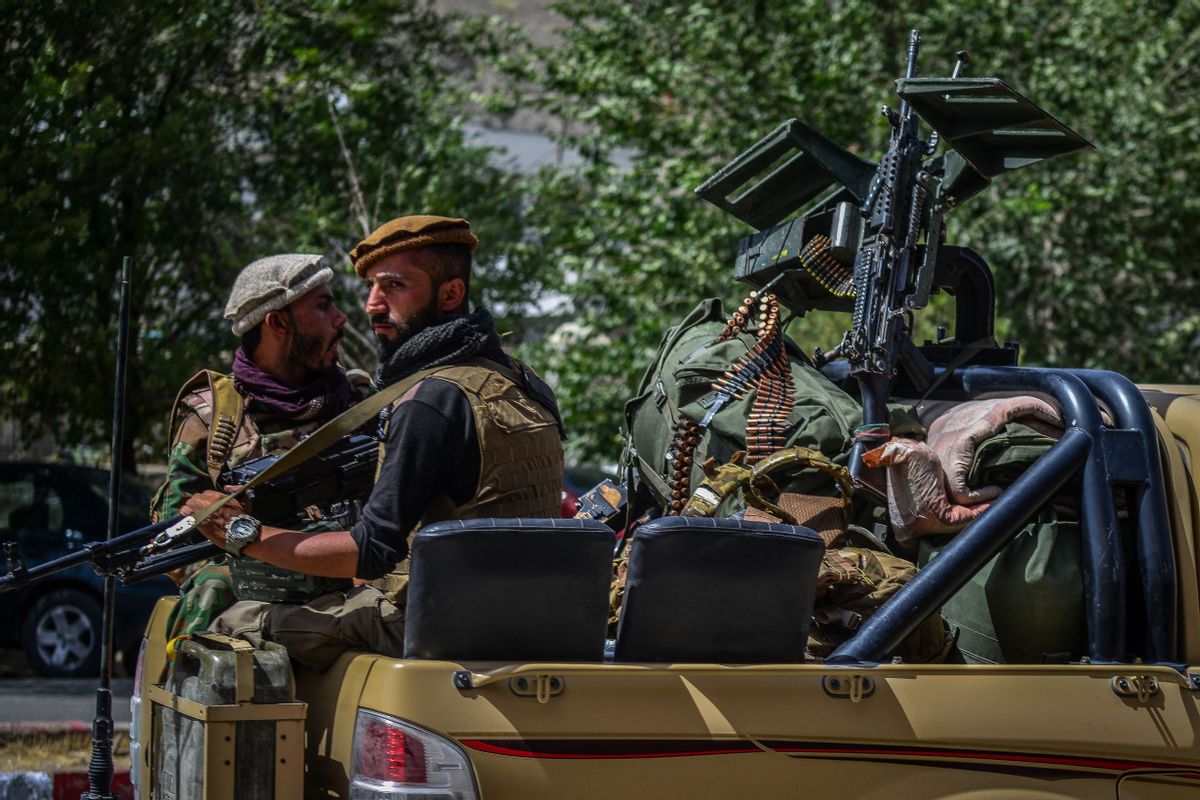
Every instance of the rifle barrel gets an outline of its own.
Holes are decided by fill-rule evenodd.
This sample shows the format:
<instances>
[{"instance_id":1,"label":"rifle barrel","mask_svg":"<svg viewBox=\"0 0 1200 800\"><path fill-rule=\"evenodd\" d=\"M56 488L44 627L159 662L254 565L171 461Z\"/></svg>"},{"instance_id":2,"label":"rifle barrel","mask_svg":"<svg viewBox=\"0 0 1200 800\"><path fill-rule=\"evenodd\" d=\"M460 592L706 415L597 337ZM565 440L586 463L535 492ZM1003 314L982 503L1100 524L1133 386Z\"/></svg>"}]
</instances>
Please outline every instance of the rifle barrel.
<instances>
[{"instance_id":1,"label":"rifle barrel","mask_svg":"<svg viewBox=\"0 0 1200 800\"><path fill-rule=\"evenodd\" d=\"M919 30L913 29L910 33L910 39L907 54L906 78L910 80L917 76L917 64L920 41L920 35ZM910 108L908 100L901 98L900 116L902 121L906 120L909 114Z\"/></svg>"},{"instance_id":2,"label":"rifle barrel","mask_svg":"<svg viewBox=\"0 0 1200 800\"><path fill-rule=\"evenodd\" d=\"M0 593L21 587L41 578L87 563L93 563L98 572L105 573L114 565L136 561L141 547L159 533L177 522L181 517L171 519L135 530L107 540L86 543L77 551L53 560L28 568L19 576L12 573L0 577Z\"/></svg>"},{"instance_id":3,"label":"rifle barrel","mask_svg":"<svg viewBox=\"0 0 1200 800\"><path fill-rule=\"evenodd\" d=\"M122 586L130 586L161 575L171 570L197 562L210 559L224 552L216 544L206 541L194 544L151 557L140 563L134 568L121 575Z\"/></svg>"}]
</instances>

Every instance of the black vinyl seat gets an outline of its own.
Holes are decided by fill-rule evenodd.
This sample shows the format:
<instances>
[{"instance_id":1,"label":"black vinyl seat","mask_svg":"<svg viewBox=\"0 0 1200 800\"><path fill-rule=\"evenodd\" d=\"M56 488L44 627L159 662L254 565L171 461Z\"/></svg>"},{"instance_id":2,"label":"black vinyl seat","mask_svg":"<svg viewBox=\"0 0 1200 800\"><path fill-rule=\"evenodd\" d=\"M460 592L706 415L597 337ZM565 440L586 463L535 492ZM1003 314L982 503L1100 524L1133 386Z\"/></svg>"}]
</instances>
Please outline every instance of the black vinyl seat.
<instances>
[{"instance_id":1,"label":"black vinyl seat","mask_svg":"<svg viewBox=\"0 0 1200 800\"><path fill-rule=\"evenodd\" d=\"M813 607L819 564L825 548L819 535L803 527L726 519L665 517L639 527L632 541L623 605L615 646L615 661L694 663L786 663L803 661Z\"/></svg>"},{"instance_id":2,"label":"black vinyl seat","mask_svg":"<svg viewBox=\"0 0 1200 800\"><path fill-rule=\"evenodd\" d=\"M565 519L478 519L435 523L419 530L413 540L405 626L405 658L454 660L523 660L602 661L609 606L609 595L615 534L600 521Z\"/></svg>"}]
</instances>

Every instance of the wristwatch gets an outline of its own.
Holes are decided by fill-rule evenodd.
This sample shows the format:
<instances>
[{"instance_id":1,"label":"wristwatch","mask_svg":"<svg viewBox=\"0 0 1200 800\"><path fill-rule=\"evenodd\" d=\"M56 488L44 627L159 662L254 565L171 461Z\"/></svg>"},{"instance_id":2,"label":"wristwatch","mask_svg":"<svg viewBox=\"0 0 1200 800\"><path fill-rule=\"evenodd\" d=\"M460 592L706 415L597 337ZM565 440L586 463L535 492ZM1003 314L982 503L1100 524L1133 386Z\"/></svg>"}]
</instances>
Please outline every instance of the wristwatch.
<instances>
[{"instance_id":1,"label":"wristwatch","mask_svg":"<svg viewBox=\"0 0 1200 800\"><path fill-rule=\"evenodd\" d=\"M259 539L261 532L261 523L254 517L243 514L235 517L226 524L225 551L235 558L241 558L245 547Z\"/></svg>"}]
</instances>

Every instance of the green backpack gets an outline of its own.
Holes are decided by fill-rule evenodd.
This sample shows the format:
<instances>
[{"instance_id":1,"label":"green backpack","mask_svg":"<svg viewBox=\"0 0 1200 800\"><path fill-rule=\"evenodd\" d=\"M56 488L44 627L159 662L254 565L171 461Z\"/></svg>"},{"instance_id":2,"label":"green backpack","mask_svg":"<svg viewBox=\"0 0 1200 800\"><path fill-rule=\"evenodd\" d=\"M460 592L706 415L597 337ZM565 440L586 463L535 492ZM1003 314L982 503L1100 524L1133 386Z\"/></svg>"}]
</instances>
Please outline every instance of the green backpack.
<instances>
[{"instance_id":1,"label":"green backpack","mask_svg":"<svg viewBox=\"0 0 1200 800\"><path fill-rule=\"evenodd\" d=\"M659 503L666 506L672 493L673 436L685 418L700 424L713 408L713 387L729 369L755 345L755 335L747 331L717 342L728 318L718 298L701 302L682 322L668 330L653 361L642 378L637 394L625 406L630 459L643 483ZM862 419L859 405L812 366L793 342L785 340L790 368L794 401L784 432L785 446L815 449L842 466L846 464L854 430ZM710 457L724 465L736 451L747 449L747 423L757 390L753 388L716 410L702 430L692 458L689 485L693 489L705 478L700 466ZM834 483L818 469L810 468L797 471L783 489L804 494L834 495Z\"/></svg>"},{"instance_id":2,"label":"green backpack","mask_svg":"<svg viewBox=\"0 0 1200 800\"><path fill-rule=\"evenodd\" d=\"M670 503L674 481L676 434L687 419L700 425L686 482L689 495L705 482L704 461L729 466L735 453L748 450L747 431L760 383L722 404L714 402L714 387L757 343L755 327L721 340L728 321L719 299L703 300L681 323L667 331L655 358L643 376L637 395L626 404L627 458L636 468L640 481L661 507ZM789 339L784 341L791 380L791 405L775 456L785 455L784 448L805 448L827 457L823 467L813 466L820 458L803 460L811 466L771 472L771 479L782 493L825 497L837 496L838 481L830 475L829 462L845 468L855 429L862 422L859 404L824 377ZM913 563L860 546L839 546L840 532L828 529L816 531L829 545L820 570L813 626L808 645L809 658L823 658L854 631L917 572ZM898 652L907 662L941 661L946 642L940 617L935 615L904 641ZM712 515L726 517L746 506L744 486L738 491L713 493L725 497ZM612 597L615 620L623 587L623 558L617 561ZM893 428L907 433L917 425L896 412L910 409L892 408ZM754 518L760 507L748 508L747 518ZM775 458L768 456L757 464L765 467Z\"/></svg>"}]
</instances>

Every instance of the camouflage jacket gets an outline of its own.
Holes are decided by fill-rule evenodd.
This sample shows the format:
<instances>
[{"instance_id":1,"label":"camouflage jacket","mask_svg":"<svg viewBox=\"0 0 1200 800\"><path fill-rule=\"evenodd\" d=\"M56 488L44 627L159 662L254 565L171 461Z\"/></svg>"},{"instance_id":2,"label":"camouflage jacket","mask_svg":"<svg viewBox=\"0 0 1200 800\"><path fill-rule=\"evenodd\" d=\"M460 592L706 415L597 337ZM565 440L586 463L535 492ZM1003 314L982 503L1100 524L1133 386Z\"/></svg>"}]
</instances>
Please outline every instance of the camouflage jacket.
<instances>
[{"instance_id":1,"label":"camouflage jacket","mask_svg":"<svg viewBox=\"0 0 1200 800\"><path fill-rule=\"evenodd\" d=\"M166 478L152 501L150 515L154 522L176 516L189 495L215 487L208 451L216 404L214 400L214 381L225 376L201 372L188 381L181 390L172 409ZM213 619L237 600L229 565L201 561L167 573L181 588L181 598L172 611L167 623L170 639L209 629ZM233 402L241 404L238 427L225 442L227 454L218 467L222 470L269 453L292 448L305 436L313 432L322 423L308 422L299 425L240 395L228 395ZM371 393L370 379L364 372L355 370L347 373L352 385L354 402L360 401ZM235 409L221 408L221 413L228 414Z\"/></svg>"},{"instance_id":2,"label":"camouflage jacket","mask_svg":"<svg viewBox=\"0 0 1200 800\"><path fill-rule=\"evenodd\" d=\"M216 487L207 468L209 439L214 412L213 392L205 373L200 373L183 386L172 412L172 427L168 449L166 478L152 500L150 512L151 520L155 522L175 516L188 497L195 493ZM298 425L255 402L243 400L243 415L224 462L224 468L234 467L247 460L294 447L302 438L320 427L320 423L308 422ZM359 402L371 393L369 375L359 370L352 370L347 373L353 388L354 402Z\"/></svg>"}]
</instances>

